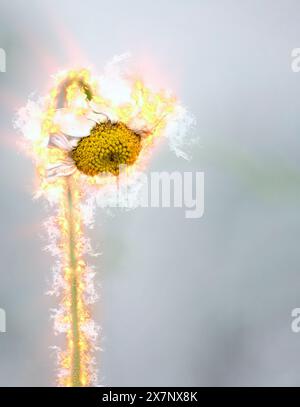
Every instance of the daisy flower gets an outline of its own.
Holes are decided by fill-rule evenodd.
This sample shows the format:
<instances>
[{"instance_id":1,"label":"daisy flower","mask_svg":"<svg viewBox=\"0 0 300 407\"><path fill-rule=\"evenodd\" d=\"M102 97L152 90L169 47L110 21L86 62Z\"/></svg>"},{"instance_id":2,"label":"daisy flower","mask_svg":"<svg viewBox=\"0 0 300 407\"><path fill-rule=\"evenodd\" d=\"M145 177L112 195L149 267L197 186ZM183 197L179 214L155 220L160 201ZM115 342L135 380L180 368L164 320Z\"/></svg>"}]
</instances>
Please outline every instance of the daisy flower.
<instances>
[{"instance_id":1,"label":"daisy flower","mask_svg":"<svg viewBox=\"0 0 300 407\"><path fill-rule=\"evenodd\" d=\"M73 176L87 190L92 193L101 187L112 183L112 177L121 181L120 172L124 171L134 179L134 174L139 173L145 169L156 145L163 139L168 140L171 149L179 156L187 157L182 150L186 143L187 130L193 123L193 119L171 94L165 91L157 91L144 84L142 80L134 78L130 73L123 74L122 69L110 64L103 75L96 77L87 70L61 72L54 77L55 87L44 97L35 102L29 101L26 107L20 110L17 125L29 141L27 149L37 165L39 180L39 195L45 194L49 199L51 193L61 178Z\"/></svg>"},{"instance_id":2,"label":"daisy flower","mask_svg":"<svg viewBox=\"0 0 300 407\"><path fill-rule=\"evenodd\" d=\"M141 152L144 140L150 134L150 130L145 125L135 127L131 124L116 120L111 120L108 115L96 111L90 106L83 116L79 118L75 116L72 119L72 127L68 123L71 113L66 109L60 109L56 115L60 130L58 133L50 135L48 147L55 147L65 152L65 158L47 167L47 177L56 177L72 175L76 171L91 177L104 173L115 175L119 175L120 166L129 166L134 164L137 160Z\"/></svg>"},{"instance_id":3,"label":"daisy flower","mask_svg":"<svg viewBox=\"0 0 300 407\"><path fill-rule=\"evenodd\" d=\"M66 350L58 350L58 384L64 386L88 386L96 384L96 371L93 353L96 348L98 329L91 317L90 305L96 297L93 285L94 270L86 264L86 254L91 252L89 241L84 234L84 226L87 222L86 212L83 203L90 196L95 197L98 192L113 184L119 184L122 171L126 171L126 180L131 173L131 180L144 169L159 140L165 138L169 140L171 148L179 156L185 156L180 147L184 143L187 130L194 121L173 96L164 91L156 91L128 73L124 75L114 64L110 64L102 76L93 76L87 69L61 72L54 77L55 85L46 96L36 102L30 101L19 112L16 127L21 130L27 142L26 149L36 164L38 179L38 195L44 195L51 204L56 204L56 214L47 221L46 225L50 239L49 251L58 257L54 272L54 287L52 292L60 297L60 304L54 315L55 330L64 333L66 338ZM87 204L89 211L94 204Z\"/></svg>"}]
</instances>

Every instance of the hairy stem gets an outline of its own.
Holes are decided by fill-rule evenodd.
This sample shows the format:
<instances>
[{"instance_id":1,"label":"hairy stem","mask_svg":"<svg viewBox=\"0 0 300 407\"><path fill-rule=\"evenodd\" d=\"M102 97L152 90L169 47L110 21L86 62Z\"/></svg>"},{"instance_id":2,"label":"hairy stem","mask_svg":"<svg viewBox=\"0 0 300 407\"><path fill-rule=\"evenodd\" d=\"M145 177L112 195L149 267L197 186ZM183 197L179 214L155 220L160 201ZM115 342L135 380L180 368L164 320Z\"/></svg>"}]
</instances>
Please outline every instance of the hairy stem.
<instances>
[{"instance_id":1,"label":"hairy stem","mask_svg":"<svg viewBox=\"0 0 300 407\"><path fill-rule=\"evenodd\" d=\"M72 387L77 387L81 386L80 374L81 372L80 348L79 344L80 340L80 336L78 312L78 289L77 291L78 283L77 266L76 249L75 251L76 237L74 231L73 208L73 195L71 182L69 178L66 180L67 186L68 217L69 250L70 262L71 278L70 282L71 286L71 325L73 349L72 350L72 364L71 369L72 383Z\"/></svg>"}]
</instances>

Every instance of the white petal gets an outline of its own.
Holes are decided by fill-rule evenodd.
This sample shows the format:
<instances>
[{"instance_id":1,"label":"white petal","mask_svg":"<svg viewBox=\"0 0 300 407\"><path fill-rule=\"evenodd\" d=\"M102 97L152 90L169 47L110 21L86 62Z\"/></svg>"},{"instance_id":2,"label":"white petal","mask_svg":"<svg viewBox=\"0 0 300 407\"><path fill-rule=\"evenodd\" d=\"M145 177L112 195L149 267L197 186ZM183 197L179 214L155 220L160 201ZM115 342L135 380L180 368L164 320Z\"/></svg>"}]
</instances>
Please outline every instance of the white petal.
<instances>
[{"instance_id":1,"label":"white petal","mask_svg":"<svg viewBox=\"0 0 300 407\"><path fill-rule=\"evenodd\" d=\"M68 139L65 135L61 134L53 134L55 135L51 135L49 139L49 146L53 146L68 152L72 150L74 146L72 141Z\"/></svg>"},{"instance_id":2,"label":"white petal","mask_svg":"<svg viewBox=\"0 0 300 407\"><path fill-rule=\"evenodd\" d=\"M136 118L131 119L129 123L128 122L128 127L135 132L141 134L146 134L152 131L149 125L146 120L138 117L134 117Z\"/></svg>"},{"instance_id":3,"label":"white petal","mask_svg":"<svg viewBox=\"0 0 300 407\"><path fill-rule=\"evenodd\" d=\"M71 149L75 148L78 144L79 140L78 138L71 138L68 140L70 145L71 145Z\"/></svg>"},{"instance_id":4,"label":"white petal","mask_svg":"<svg viewBox=\"0 0 300 407\"><path fill-rule=\"evenodd\" d=\"M47 175L47 178L58 177L67 176L71 175L75 172L76 168L76 167L73 161L67 160L56 164L52 165L49 166L46 171Z\"/></svg>"},{"instance_id":5,"label":"white petal","mask_svg":"<svg viewBox=\"0 0 300 407\"><path fill-rule=\"evenodd\" d=\"M70 109L63 108L57 110L52 121L59 126L61 132L69 136L80 138L88 136L92 127L94 126L93 122L85 116L76 114Z\"/></svg>"},{"instance_id":6,"label":"white petal","mask_svg":"<svg viewBox=\"0 0 300 407\"><path fill-rule=\"evenodd\" d=\"M108 115L101 113L99 114L93 111L87 115L88 120L94 122L94 126L96 123L104 123L111 119L109 119Z\"/></svg>"},{"instance_id":7,"label":"white petal","mask_svg":"<svg viewBox=\"0 0 300 407\"><path fill-rule=\"evenodd\" d=\"M107 107L100 104L98 104L94 102L90 102L90 107L93 114L95 114L94 118L95 117L96 117L98 122L100 121L101 122L106 121L106 119L108 119L114 123L118 121L119 119L116 113L111 109Z\"/></svg>"}]
</instances>

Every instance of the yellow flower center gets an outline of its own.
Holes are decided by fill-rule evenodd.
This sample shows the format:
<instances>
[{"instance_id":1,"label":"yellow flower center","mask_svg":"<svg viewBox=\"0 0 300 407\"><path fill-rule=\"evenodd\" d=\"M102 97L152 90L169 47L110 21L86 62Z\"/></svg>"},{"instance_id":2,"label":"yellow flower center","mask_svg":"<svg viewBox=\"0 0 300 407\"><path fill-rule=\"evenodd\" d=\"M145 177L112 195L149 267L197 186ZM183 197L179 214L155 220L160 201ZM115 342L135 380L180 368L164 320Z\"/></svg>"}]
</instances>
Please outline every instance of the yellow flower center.
<instances>
[{"instance_id":1,"label":"yellow flower center","mask_svg":"<svg viewBox=\"0 0 300 407\"><path fill-rule=\"evenodd\" d=\"M132 165L137 159L141 149L141 137L133 131L128 128L125 124L120 122L114 123L108 122L96 124L91 131L89 136L81 138L76 147L70 154L73 159L78 170L87 175L93 176L102 173L110 173L114 175L119 175L119 165Z\"/></svg>"}]
</instances>

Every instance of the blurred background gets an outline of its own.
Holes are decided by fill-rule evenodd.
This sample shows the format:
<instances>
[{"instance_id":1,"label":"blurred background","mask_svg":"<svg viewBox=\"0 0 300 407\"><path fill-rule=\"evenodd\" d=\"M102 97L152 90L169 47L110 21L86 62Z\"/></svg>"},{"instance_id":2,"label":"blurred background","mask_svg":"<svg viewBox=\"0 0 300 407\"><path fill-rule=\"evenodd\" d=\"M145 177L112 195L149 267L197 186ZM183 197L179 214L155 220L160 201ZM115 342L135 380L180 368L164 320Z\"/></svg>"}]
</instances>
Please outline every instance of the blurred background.
<instances>
[{"instance_id":1,"label":"blurred background","mask_svg":"<svg viewBox=\"0 0 300 407\"><path fill-rule=\"evenodd\" d=\"M165 86L171 88L196 117L199 142L193 149L191 161L180 160L164 146L151 162L149 171L205 171L205 213L201 219L185 219L184 209L138 209L109 216L102 208L97 210L95 227L91 234L93 247L103 255L94 260L101 299L94 307L95 319L102 325L101 346L104 351L98 353L99 384L115 386L300 386L300 335L291 331L291 310L300 306L299 239L300 164L299 159L300 135L300 74L291 70L291 50L300 47L300 3L296 0L174 0L144 1L48 0L42 1L2 0L0 8L0 47L7 51L6 73L0 73L0 257L0 307L7 311L7 334L0 333L0 386L52 386L55 380L55 352L49 348L63 340L54 336L49 309L56 307L56 299L45 294L51 285L53 259L43 249L47 242L42 224L49 214L44 201L33 201L34 166L16 147L20 136L12 126L17 109L25 105L29 94L43 95L49 87L51 73L80 64L91 66L100 73L107 62L115 55L130 51L134 62L147 79L159 79Z\"/></svg>"}]
</instances>

